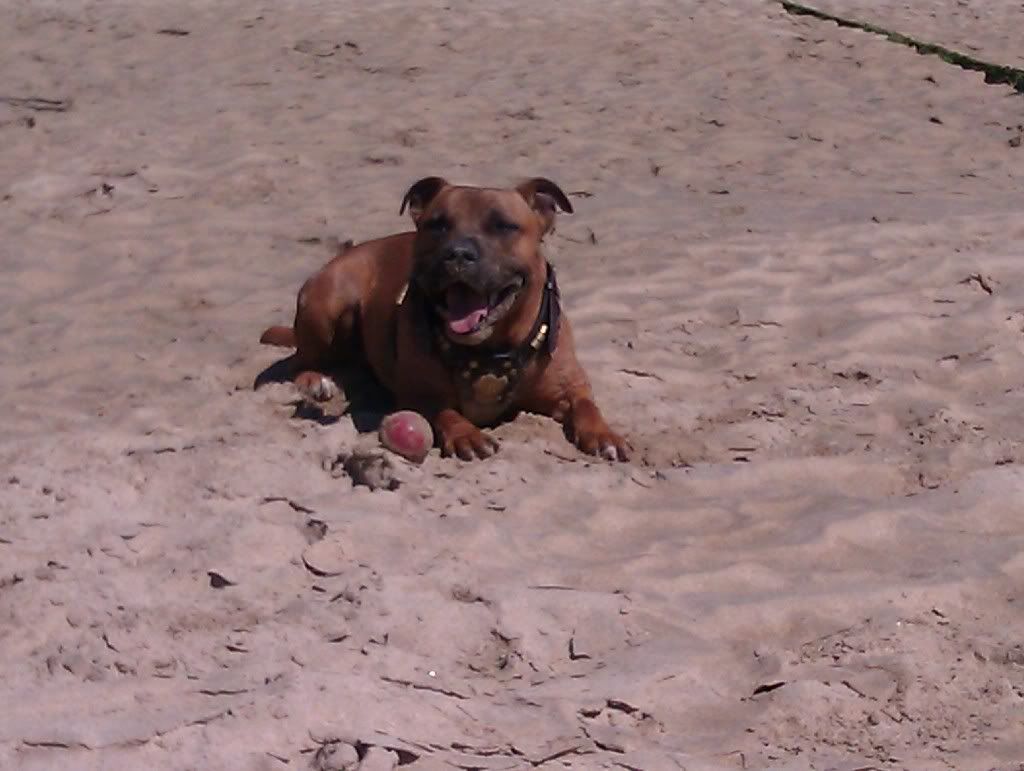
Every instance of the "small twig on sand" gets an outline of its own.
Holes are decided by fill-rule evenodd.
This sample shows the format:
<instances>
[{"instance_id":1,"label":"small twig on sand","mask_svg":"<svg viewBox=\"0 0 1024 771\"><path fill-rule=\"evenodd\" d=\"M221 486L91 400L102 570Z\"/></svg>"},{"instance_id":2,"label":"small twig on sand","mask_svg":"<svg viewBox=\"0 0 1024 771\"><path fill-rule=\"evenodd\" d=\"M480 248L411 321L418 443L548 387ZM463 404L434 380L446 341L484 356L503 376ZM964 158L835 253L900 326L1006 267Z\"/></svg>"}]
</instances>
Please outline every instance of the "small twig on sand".
<instances>
[{"instance_id":1,"label":"small twig on sand","mask_svg":"<svg viewBox=\"0 0 1024 771\"><path fill-rule=\"evenodd\" d=\"M67 112L72 105L72 99L51 99L39 97L22 97L0 96L0 102L16 108L23 108L38 111Z\"/></svg>"}]
</instances>

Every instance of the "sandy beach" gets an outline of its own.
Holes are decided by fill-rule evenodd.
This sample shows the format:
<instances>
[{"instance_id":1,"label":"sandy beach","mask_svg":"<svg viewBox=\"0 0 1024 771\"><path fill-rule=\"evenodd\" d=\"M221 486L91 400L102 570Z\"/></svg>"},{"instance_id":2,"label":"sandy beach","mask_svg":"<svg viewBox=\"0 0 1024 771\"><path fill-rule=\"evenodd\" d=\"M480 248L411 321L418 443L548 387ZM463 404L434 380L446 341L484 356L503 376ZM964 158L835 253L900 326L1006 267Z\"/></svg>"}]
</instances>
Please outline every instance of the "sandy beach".
<instances>
[{"instance_id":1,"label":"sandy beach","mask_svg":"<svg viewBox=\"0 0 1024 771\"><path fill-rule=\"evenodd\" d=\"M386 770L391 769L938 769L1019 771L1024 755L1024 95L894 42L755 0L300 2L133 2L2 0L0 17L0 507L0 769ZM605 413L637 450L629 465L581 456L549 419L526 415L495 429L502 450L489 461L466 463L432 453L420 467L388 458L391 491L354 484L345 461L379 443L343 405L320 415L272 373L287 351L258 345L264 327L290 322L298 286L329 257L333 240L365 240L410 228L398 205L411 182L433 173L464 184L504 185L542 174L569 191L575 208L547 241L580 353ZM837 3L818 5L1012 67L1022 67L1020 2Z\"/></svg>"}]
</instances>

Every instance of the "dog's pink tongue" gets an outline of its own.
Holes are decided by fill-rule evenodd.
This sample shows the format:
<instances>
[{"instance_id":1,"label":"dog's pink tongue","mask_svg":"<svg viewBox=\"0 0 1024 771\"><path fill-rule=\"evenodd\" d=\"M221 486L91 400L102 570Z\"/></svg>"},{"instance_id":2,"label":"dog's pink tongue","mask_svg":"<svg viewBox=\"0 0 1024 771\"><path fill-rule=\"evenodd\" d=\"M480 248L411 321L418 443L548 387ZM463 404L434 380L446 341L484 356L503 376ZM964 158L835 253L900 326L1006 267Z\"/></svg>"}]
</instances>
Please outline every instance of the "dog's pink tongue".
<instances>
[{"instance_id":1,"label":"dog's pink tongue","mask_svg":"<svg viewBox=\"0 0 1024 771\"><path fill-rule=\"evenodd\" d=\"M488 310L488 305L485 297L463 285L458 284L447 289L447 307L449 315L448 323L451 330L457 334L465 334L470 333L477 329L486 317Z\"/></svg>"}]
</instances>

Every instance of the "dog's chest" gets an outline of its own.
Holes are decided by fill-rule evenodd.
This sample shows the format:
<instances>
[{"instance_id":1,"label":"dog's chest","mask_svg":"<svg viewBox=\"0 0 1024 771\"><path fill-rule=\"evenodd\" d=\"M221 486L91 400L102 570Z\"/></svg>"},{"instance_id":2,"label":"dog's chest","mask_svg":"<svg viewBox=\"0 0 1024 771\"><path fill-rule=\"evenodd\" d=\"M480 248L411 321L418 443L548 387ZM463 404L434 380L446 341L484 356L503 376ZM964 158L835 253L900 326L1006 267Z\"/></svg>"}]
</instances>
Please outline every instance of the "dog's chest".
<instances>
[{"instance_id":1,"label":"dog's chest","mask_svg":"<svg viewBox=\"0 0 1024 771\"><path fill-rule=\"evenodd\" d=\"M486 426L497 422L512 406L519 381L519 372L501 367L496 371L474 372L471 368L456 374L456 380L460 412L472 423L479 426Z\"/></svg>"}]
</instances>

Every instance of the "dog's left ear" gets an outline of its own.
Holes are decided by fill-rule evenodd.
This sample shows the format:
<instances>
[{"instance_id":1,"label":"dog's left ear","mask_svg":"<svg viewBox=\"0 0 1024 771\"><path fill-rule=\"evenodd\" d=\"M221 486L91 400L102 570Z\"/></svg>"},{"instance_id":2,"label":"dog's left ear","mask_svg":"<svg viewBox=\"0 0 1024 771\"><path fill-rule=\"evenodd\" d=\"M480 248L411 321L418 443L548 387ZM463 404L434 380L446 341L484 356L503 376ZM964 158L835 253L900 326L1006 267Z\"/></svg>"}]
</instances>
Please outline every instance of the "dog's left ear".
<instances>
[{"instance_id":1,"label":"dog's left ear","mask_svg":"<svg viewBox=\"0 0 1024 771\"><path fill-rule=\"evenodd\" d=\"M536 177L523 182L515 188L539 216L543 224L543 230L545 234L551 232L554 226L556 215L558 209L569 214L573 213L573 208L567 196L557 184L546 178Z\"/></svg>"},{"instance_id":2,"label":"dog's left ear","mask_svg":"<svg viewBox=\"0 0 1024 771\"><path fill-rule=\"evenodd\" d=\"M413 184L406 193L401 204L399 214L404 214L407 207L414 223L418 223L420 218L430 203L449 183L441 177L426 177Z\"/></svg>"}]
</instances>

